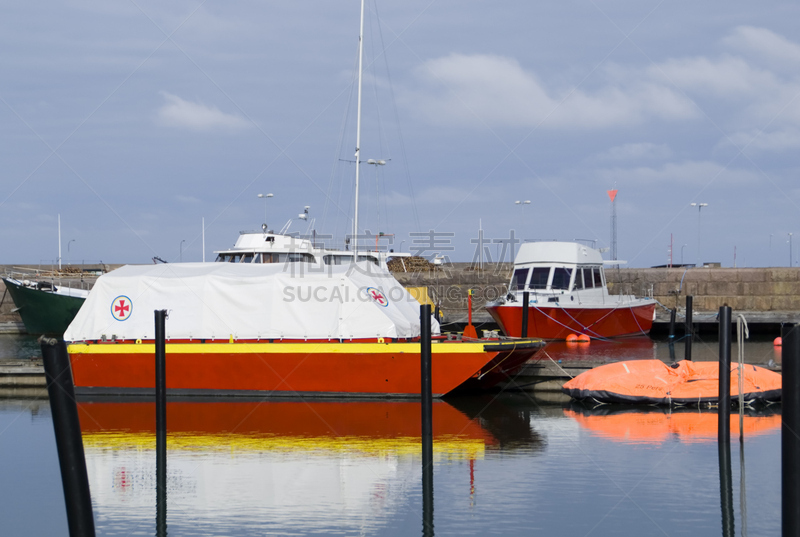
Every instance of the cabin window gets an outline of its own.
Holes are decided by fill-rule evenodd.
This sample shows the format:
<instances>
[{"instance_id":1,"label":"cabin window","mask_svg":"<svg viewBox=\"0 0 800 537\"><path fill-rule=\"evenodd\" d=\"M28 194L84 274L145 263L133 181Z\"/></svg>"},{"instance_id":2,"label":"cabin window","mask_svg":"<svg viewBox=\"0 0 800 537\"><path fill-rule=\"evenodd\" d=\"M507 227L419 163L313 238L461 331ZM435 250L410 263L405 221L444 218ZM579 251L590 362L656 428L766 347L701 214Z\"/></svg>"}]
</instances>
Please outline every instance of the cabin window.
<instances>
[{"instance_id":1,"label":"cabin window","mask_svg":"<svg viewBox=\"0 0 800 537\"><path fill-rule=\"evenodd\" d=\"M534 289L546 289L549 278L550 272L550 267L533 267L529 285L529 288Z\"/></svg>"},{"instance_id":2,"label":"cabin window","mask_svg":"<svg viewBox=\"0 0 800 537\"><path fill-rule=\"evenodd\" d=\"M290 253L285 255L289 256L285 259L289 262L313 262L314 260L313 255L306 253Z\"/></svg>"},{"instance_id":3,"label":"cabin window","mask_svg":"<svg viewBox=\"0 0 800 537\"><path fill-rule=\"evenodd\" d=\"M529 268L525 268L523 269L515 269L512 279L511 287L519 290L523 290L527 281L528 276Z\"/></svg>"},{"instance_id":4,"label":"cabin window","mask_svg":"<svg viewBox=\"0 0 800 537\"><path fill-rule=\"evenodd\" d=\"M559 289L568 290L572 273L572 270L564 267L556 267L555 266L551 285L551 289Z\"/></svg>"},{"instance_id":5,"label":"cabin window","mask_svg":"<svg viewBox=\"0 0 800 537\"><path fill-rule=\"evenodd\" d=\"M379 266L379 262L378 259L372 256L359 255L358 257L358 261L368 261L376 265L377 266Z\"/></svg>"},{"instance_id":6,"label":"cabin window","mask_svg":"<svg viewBox=\"0 0 800 537\"><path fill-rule=\"evenodd\" d=\"M583 278L584 288L587 289L591 289L594 287L593 283L592 268L585 267L581 269Z\"/></svg>"},{"instance_id":7,"label":"cabin window","mask_svg":"<svg viewBox=\"0 0 800 537\"><path fill-rule=\"evenodd\" d=\"M323 258L324 264L329 265L341 265L343 260L345 256L337 255L325 255ZM351 260L353 256L349 256Z\"/></svg>"},{"instance_id":8,"label":"cabin window","mask_svg":"<svg viewBox=\"0 0 800 537\"><path fill-rule=\"evenodd\" d=\"M593 267L592 272L593 270L594 284L595 288L602 288L603 286L602 275L602 268L600 267Z\"/></svg>"},{"instance_id":9,"label":"cabin window","mask_svg":"<svg viewBox=\"0 0 800 537\"><path fill-rule=\"evenodd\" d=\"M241 263L251 263L253 262L254 254L250 253L246 253L248 254L243 254L240 260Z\"/></svg>"}]
</instances>

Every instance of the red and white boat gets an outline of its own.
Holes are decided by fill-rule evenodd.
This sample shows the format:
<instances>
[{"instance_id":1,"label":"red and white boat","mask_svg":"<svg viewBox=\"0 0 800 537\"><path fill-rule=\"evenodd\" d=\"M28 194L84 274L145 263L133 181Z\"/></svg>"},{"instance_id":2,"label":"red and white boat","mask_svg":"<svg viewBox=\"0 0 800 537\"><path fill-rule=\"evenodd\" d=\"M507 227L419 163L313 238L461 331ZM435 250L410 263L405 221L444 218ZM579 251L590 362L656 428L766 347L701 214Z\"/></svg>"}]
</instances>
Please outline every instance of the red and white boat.
<instances>
[{"instance_id":1,"label":"red and white boat","mask_svg":"<svg viewBox=\"0 0 800 537\"><path fill-rule=\"evenodd\" d=\"M520 337L522 333L523 305L523 293L529 293L527 336L553 340L566 339L571 334L586 335L592 338L608 338L649 333L655 316L655 301L651 298L641 298L630 295L609 295L603 267L611 262L604 262L600 251L578 243L566 242L534 242L522 244L516 258L508 295L503 299L487 304L486 308L507 336Z\"/></svg>"},{"instance_id":2,"label":"red and white boat","mask_svg":"<svg viewBox=\"0 0 800 537\"><path fill-rule=\"evenodd\" d=\"M166 335L167 392L176 395L281 395L414 397L420 394L420 333L419 304L386 270L367 261L346 266L296 263L196 263L126 266L100 277L65 334L77 394L154 394L155 381L155 310L167 310ZM432 389L434 396L442 396L461 386L486 389L513 374L541 347L541 341L505 342L494 340L467 342L438 339L432 343Z\"/></svg>"}]
</instances>

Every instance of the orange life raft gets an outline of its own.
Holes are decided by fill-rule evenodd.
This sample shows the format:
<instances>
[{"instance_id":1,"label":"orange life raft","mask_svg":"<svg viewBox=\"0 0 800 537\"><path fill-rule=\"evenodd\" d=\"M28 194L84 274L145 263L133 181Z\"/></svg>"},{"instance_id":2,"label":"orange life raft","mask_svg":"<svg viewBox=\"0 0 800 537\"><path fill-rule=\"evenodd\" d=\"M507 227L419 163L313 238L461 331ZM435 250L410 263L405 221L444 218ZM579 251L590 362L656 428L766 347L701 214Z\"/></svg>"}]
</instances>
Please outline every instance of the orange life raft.
<instances>
[{"instance_id":1,"label":"orange life raft","mask_svg":"<svg viewBox=\"0 0 800 537\"><path fill-rule=\"evenodd\" d=\"M564 384L562 391L574 399L590 399L606 403L679 404L715 403L718 399L719 383L719 362L702 362L682 361L669 365L657 360L635 360L607 364L585 372ZM767 369L746 364L743 368L744 388L744 399L749 403L781 400L782 375ZM739 364L731 364L731 398L738 398L739 393L738 380Z\"/></svg>"}]
</instances>

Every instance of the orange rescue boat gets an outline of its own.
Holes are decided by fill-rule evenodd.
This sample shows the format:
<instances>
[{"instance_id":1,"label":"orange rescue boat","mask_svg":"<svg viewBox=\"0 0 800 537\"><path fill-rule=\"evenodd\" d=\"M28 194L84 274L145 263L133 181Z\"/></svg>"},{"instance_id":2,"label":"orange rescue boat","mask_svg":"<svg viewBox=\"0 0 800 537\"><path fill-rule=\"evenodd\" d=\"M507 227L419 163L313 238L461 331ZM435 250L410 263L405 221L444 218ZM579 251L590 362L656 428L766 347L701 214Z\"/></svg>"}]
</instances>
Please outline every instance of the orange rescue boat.
<instances>
[{"instance_id":1,"label":"orange rescue boat","mask_svg":"<svg viewBox=\"0 0 800 537\"><path fill-rule=\"evenodd\" d=\"M564 384L562 391L574 399L582 400L587 399L605 403L668 404L700 404L717 402L719 386L719 364L715 362L702 362L682 361L669 365L657 360L636 360L607 364L585 372ZM782 376L777 373L755 365L745 365L742 371L744 383L744 398L748 403L776 401L781 399ZM738 381L739 364L731 364L731 399L739 397Z\"/></svg>"}]
</instances>

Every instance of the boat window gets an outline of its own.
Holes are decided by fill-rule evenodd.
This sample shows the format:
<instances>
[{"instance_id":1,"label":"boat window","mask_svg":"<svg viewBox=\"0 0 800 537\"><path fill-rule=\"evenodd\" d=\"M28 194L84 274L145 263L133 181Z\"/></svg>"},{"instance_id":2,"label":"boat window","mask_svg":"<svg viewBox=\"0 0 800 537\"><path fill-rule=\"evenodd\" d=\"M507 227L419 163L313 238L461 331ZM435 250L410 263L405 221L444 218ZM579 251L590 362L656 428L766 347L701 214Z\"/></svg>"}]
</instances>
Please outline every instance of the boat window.
<instances>
[{"instance_id":1,"label":"boat window","mask_svg":"<svg viewBox=\"0 0 800 537\"><path fill-rule=\"evenodd\" d=\"M583 270L582 268L576 268L575 280L575 284L574 285L576 290L584 289Z\"/></svg>"},{"instance_id":2,"label":"boat window","mask_svg":"<svg viewBox=\"0 0 800 537\"><path fill-rule=\"evenodd\" d=\"M596 288L602 288L603 286L601 272L601 267L593 267L592 269L595 289Z\"/></svg>"},{"instance_id":3,"label":"boat window","mask_svg":"<svg viewBox=\"0 0 800 537\"><path fill-rule=\"evenodd\" d=\"M285 255L288 255L287 261L292 262L313 262L314 260L313 255L306 253L290 253Z\"/></svg>"},{"instance_id":4,"label":"boat window","mask_svg":"<svg viewBox=\"0 0 800 537\"><path fill-rule=\"evenodd\" d=\"M215 262L225 262L227 261L226 256L225 254L218 254L217 258L216 258Z\"/></svg>"},{"instance_id":5,"label":"boat window","mask_svg":"<svg viewBox=\"0 0 800 537\"><path fill-rule=\"evenodd\" d=\"M246 253L248 254L243 254L240 261L242 263L252 263L253 261L254 254L250 253Z\"/></svg>"},{"instance_id":6,"label":"boat window","mask_svg":"<svg viewBox=\"0 0 800 537\"><path fill-rule=\"evenodd\" d=\"M561 289L568 290L569 288L572 271L571 269L563 267L555 267L552 280L551 289Z\"/></svg>"},{"instance_id":7,"label":"boat window","mask_svg":"<svg viewBox=\"0 0 800 537\"><path fill-rule=\"evenodd\" d=\"M528 275L529 268L525 268L523 269L515 269L512 279L511 285L511 289L524 290Z\"/></svg>"},{"instance_id":8,"label":"boat window","mask_svg":"<svg viewBox=\"0 0 800 537\"><path fill-rule=\"evenodd\" d=\"M371 262L376 265L380 265L378 259L372 256L359 255L358 257L358 261L367 261Z\"/></svg>"},{"instance_id":9,"label":"boat window","mask_svg":"<svg viewBox=\"0 0 800 537\"><path fill-rule=\"evenodd\" d=\"M531 276L530 281L528 287L532 289L546 289L549 278L550 272L550 267L533 267Z\"/></svg>"},{"instance_id":10,"label":"boat window","mask_svg":"<svg viewBox=\"0 0 800 537\"><path fill-rule=\"evenodd\" d=\"M324 264L329 265L341 265L344 256L338 255L325 255L323 258ZM353 258L350 256L351 260Z\"/></svg>"},{"instance_id":11,"label":"boat window","mask_svg":"<svg viewBox=\"0 0 800 537\"><path fill-rule=\"evenodd\" d=\"M590 289L594 287L593 282L592 269L584 266L581 270L583 276L584 286L585 289Z\"/></svg>"}]
</instances>

